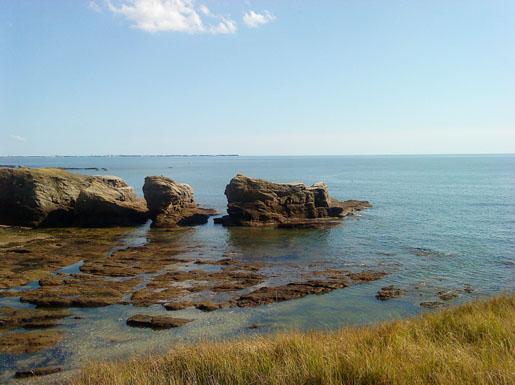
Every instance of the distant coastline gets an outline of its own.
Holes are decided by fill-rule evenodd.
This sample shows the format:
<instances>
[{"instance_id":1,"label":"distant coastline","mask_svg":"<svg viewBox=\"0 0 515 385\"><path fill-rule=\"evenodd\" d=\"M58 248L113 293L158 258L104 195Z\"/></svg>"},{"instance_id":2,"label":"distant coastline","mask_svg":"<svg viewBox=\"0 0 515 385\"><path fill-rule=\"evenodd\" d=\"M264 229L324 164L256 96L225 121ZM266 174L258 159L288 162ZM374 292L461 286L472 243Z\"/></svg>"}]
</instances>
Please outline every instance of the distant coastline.
<instances>
[{"instance_id":1,"label":"distant coastline","mask_svg":"<svg viewBox=\"0 0 515 385\"><path fill-rule=\"evenodd\" d=\"M6 155L0 156L1 157L9 158L10 157L18 157L37 158L41 157L50 158L69 158L92 157L104 158L119 157L182 157L239 157L239 154L152 154L148 155L142 154L112 154L108 155Z\"/></svg>"}]
</instances>

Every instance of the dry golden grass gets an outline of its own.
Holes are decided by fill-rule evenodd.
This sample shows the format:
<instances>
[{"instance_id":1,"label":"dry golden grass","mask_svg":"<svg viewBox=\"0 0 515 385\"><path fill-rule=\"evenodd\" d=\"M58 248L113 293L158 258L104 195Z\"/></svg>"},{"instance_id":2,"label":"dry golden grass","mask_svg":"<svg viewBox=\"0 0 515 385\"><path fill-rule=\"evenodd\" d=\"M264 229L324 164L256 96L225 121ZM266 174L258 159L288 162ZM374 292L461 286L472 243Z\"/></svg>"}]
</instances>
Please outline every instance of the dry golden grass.
<instances>
[{"instance_id":1,"label":"dry golden grass","mask_svg":"<svg viewBox=\"0 0 515 385\"><path fill-rule=\"evenodd\" d=\"M294 333L242 339L226 342L182 346L165 355L154 357L136 358L126 363L99 363L85 367L80 376L72 381L73 385L202 385L231 385L256 384L279 385L301 384L310 385L322 384L333 385L340 384L365 385L440 384L445 385L472 384L515 385L515 295L503 295L496 298L473 303L412 319L385 323L370 327L347 328L334 332Z\"/></svg>"}]
</instances>

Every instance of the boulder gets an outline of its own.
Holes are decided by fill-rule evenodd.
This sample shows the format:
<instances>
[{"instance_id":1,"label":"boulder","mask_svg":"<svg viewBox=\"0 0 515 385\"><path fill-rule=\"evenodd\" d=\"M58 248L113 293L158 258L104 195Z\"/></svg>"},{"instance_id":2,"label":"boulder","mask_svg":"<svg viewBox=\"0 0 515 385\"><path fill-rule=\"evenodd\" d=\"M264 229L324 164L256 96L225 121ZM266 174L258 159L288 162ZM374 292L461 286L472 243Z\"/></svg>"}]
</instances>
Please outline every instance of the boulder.
<instances>
[{"instance_id":1,"label":"boulder","mask_svg":"<svg viewBox=\"0 0 515 385\"><path fill-rule=\"evenodd\" d=\"M150 176L145 178L145 182L143 188L144 195L152 221L152 227L157 227L166 228L180 226L189 226L207 223L209 216L217 214L216 210L201 208L196 204L191 186L182 183L178 183L171 179L163 176Z\"/></svg>"},{"instance_id":2,"label":"boulder","mask_svg":"<svg viewBox=\"0 0 515 385\"><path fill-rule=\"evenodd\" d=\"M133 190L122 179L110 176L111 177L96 177L90 181L90 185L79 193L75 206L75 222L82 226L129 226L134 224L143 223L148 219L148 210L145 201L137 197Z\"/></svg>"},{"instance_id":3,"label":"boulder","mask_svg":"<svg viewBox=\"0 0 515 385\"><path fill-rule=\"evenodd\" d=\"M225 192L228 202L228 215L216 221L225 225L252 226L274 225L281 227L304 227L317 226L322 224L335 223L335 219L341 218L371 206L369 202L352 200L346 201L339 201L329 196L327 184L320 182L308 187L302 183L292 183L288 184L274 183L259 179L250 178L243 175L236 175L226 187Z\"/></svg>"},{"instance_id":4,"label":"boulder","mask_svg":"<svg viewBox=\"0 0 515 385\"><path fill-rule=\"evenodd\" d=\"M7 225L36 227L81 226L132 225L146 222L148 215L145 201L137 197L129 186L121 179L116 177L94 176L88 176L72 173L59 169L41 168L37 169L21 168L0 168L0 224Z\"/></svg>"}]
</instances>

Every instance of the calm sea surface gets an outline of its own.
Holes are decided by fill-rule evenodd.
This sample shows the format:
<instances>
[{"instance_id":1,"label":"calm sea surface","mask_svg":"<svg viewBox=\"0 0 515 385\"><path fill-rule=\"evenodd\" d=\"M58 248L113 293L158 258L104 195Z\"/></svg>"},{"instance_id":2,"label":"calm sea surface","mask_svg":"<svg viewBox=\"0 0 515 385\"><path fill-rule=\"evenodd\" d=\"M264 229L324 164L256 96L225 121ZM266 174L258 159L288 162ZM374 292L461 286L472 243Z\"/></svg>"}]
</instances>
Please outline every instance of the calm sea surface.
<instances>
[{"instance_id":1,"label":"calm sea surface","mask_svg":"<svg viewBox=\"0 0 515 385\"><path fill-rule=\"evenodd\" d=\"M191 310L177 311L178 316L193 317L198 321L180 328L164 331L126 328L125 318L137 311L130 306L117 305L98 309L78 309L89 321L85 323L67 323L67 339L55 349L39 354L19 356L0 356L0 370L8 371L22 364L64 363L68 367L79 366L84 360L123 356L130 353L169 348L176 342L201 338L224 338L245 334L295 329L332 328L344 325L369 323L386 319L406 317L423 311L419 302L435 300L437 291L459 289L461 294L452 304L515 289L515 155L483 156L376 156L342 157L20 157L0 158L0 164L48 167L106 168L107 171L78 171L84 173L122 176L140 195L145 175L164 175L191 185L200 205L225 210L224 187L237 172L278 182L302 181L309 184L325 180L334 198L369 200L374 206L357 217L347 219L339 226L326 229L296 230L224 228L210 223L188 232L187 241L211 245L212 252L218 256L225 252L234 252L251 260L286 261L297 264L324 263L328 261L336 266L360 269L382 269L390 273L384 280L335 291L329 294L249 309L228 309L207 313ZM392 283L408 290L406 297L384 302L376 300L374 295L379 288ZM132 241L145 239L147 226L134 230ZM248 326L257 323L265 327L250 332ZM163 309L157 306L144 311L159 313ZM0 304L13 304L13 299L0 299ZM463 292L465 284L475 289L470 293Z\"/></svg>"}]
</instances>

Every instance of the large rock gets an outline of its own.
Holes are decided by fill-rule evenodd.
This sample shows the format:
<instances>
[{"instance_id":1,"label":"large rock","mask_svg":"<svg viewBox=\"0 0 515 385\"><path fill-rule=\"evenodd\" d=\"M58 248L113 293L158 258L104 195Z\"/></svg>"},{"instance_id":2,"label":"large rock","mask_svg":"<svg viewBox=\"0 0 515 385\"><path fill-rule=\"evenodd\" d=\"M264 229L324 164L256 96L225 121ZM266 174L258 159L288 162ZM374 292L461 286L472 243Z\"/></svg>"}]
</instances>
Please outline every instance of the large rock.
<instances>
[{"instance_id":1,"label":"large rock","mask_svg":"<svg viewBox=\"0 0 515 385\"><path fill-rule=\"evenodd\" d=\"M171 179L163 176L150 176L145 178L145 182L143 188L144 195L153 222L152 227L165 227L186 226L203 224L208 221L209 216L217 214L216 210L202 208L195 204L192 187L186 184L178 183Z\"/></svg>"},{"instance_id":2,"label":"large rock","mask_svg":"<svg viewBox=\"0 0 515 385\"><path fill-rule=\"evenodd\" d=\"M251 178L241 175L236 175L226 187L225 192L228 202L228 215L217 221L225 225L255 226L274 225L281 227L311 227L334 222L335 219L344 217L371 206L368 201L338 201L329 196L327 184L320 182L308 187L302 183L282 184L269 182L264 180Z\"/></svg>"},{"instance_id":3,"label":"large rock","mask_svg":"<svg viewBox=\"0 0 515 385\"><path fill-rule=\"evenodd\" d=\"M143 223L148 219L148 210L145 201L137 197L133 190L122 179L110 176L111 177L96 177L92 179L90 185L81 191L77 198L75 208L76 221L83 226L122 226Z\"/></svg>"},{"instance_id":4,"label":"large rock","mask_svg":"<svg viewBox=\"0 0 515 385\"><path fill-rule=\"evenodd\" d=\"M0 224L32 227L41 226L95 226L118 225L132 225L145 222L149 216L145 201L137 197L132 190L124 181L117 177L89 176L72 173L59 169L0 168Z\"/></svg>"}]
</instances>

